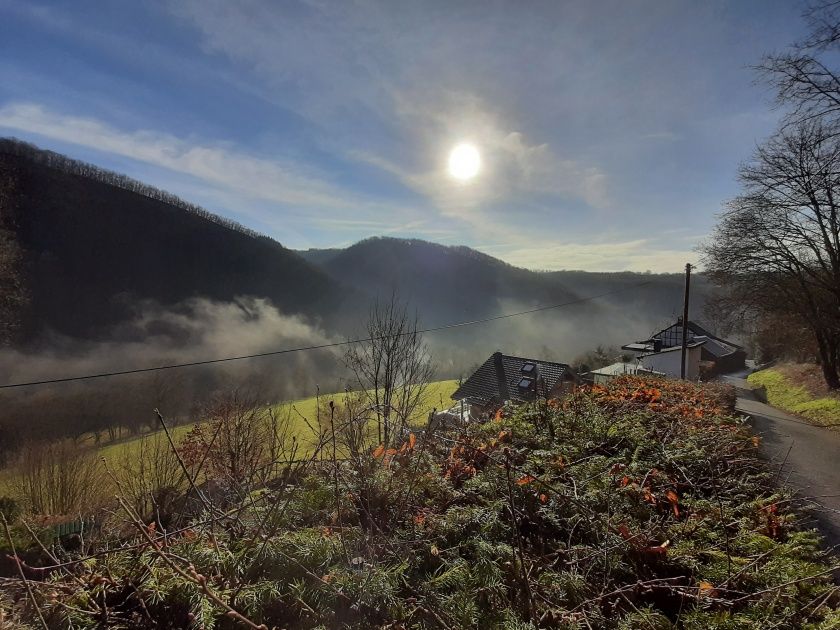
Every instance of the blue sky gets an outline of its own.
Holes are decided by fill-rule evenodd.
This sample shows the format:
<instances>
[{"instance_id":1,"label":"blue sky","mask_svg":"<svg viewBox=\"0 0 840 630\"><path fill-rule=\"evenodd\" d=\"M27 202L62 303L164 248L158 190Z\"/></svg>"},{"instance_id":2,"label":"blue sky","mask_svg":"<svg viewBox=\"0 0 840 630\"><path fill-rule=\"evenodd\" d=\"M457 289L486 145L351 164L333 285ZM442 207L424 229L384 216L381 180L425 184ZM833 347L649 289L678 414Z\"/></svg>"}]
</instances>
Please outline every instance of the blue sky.
<instances>
[{"instance_id":1,"label":"blue sky","mask_svg":"<svg viewBox=\"0 0 840 630\"><path fill-rule=\"evenodd\" d=\"M451 2L393 0L380 2L326 1L281 2L190 0L169 3L91 2L46 3L0 0L0 135L15 136L148 182L266 233L292 248L344 246L371 235L417 237L448 244L465 244L518 265L538 269L678 271L710 231L723 202L737 193L736 168L775 127L780 114L749 66L803 36L802 4L777 1ZM464 184L445 171L449 150L459 142L472 142L482 154L480 175Z\"/></svg>"}]
</instances>

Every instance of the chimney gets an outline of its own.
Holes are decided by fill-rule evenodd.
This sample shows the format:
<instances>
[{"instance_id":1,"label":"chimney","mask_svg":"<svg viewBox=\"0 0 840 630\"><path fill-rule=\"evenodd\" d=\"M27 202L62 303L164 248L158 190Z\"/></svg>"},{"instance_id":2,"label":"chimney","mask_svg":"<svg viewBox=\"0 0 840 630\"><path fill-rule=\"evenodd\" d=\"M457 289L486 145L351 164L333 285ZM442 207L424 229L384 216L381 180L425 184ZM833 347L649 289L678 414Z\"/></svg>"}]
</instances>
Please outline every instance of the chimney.
<instances>
[{"instance_id":1,"label":"chimney","mask_svg":"<svg viewBox=\"0 0 840 630\"><path fill-rule=\"evenodd\" d=\"M505 371L504 372L503 356L500 351L496 351L493 356L494 367L498 384L499 392L505 401L510 399L510 397L507 386Z\"/></svg>"},{"instance_id":2,"label":"chimney","mask_svg":"<svg viewBox=\"0 0 840 630\"><path fill-rule=\"evenodd\" d=\"M654 338L656 339L653 339L653 353L657 353L661 352L662 348L662 340L658 338Z\"/></svg>"}]
</instances>

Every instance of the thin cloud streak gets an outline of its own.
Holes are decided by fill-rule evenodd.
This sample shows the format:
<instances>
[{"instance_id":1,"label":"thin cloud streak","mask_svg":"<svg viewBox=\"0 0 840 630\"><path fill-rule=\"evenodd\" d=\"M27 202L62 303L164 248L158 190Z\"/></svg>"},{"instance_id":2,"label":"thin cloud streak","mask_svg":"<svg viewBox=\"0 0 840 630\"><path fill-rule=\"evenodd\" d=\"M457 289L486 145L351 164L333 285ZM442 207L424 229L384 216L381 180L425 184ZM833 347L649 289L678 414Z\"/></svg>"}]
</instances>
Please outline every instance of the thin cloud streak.
<instances>
[{"instance_id":1,"label":"thin cloud streak","mask_svg":"<svg viewBox=\"0 0 840 630\"><path fill-rule=\"evenodd\" d=\"M124 132L98 120L55 113L37 104L22 103L6 105L0 109L0 127L39 135L47 138L129 158L188 175L251 197L292 206L348 209L365 202L356 200L350 191L334 186L303 171L294 164L254 157L223 146L195 144L171 135L147 130Z\"/></svg>"},{"instance_id":2,"label":"thin cloud streak","mask_svg":"<svg viewBox=\"0 0 840 630\"><path fill-rule=\"evenodd\" d=\"M694 252L688 252L683 250L661 248L654 239L637 239L632 241L604 243L559 243L555 241L535 241L527 245L503 245L499 247L477 247L483 252L500 257L514 265L526 268L550 271L561 270L581 270L607 272L624 271L679 272L687 262L697 265L698 255Z\"/></svg>"}]
</instances>

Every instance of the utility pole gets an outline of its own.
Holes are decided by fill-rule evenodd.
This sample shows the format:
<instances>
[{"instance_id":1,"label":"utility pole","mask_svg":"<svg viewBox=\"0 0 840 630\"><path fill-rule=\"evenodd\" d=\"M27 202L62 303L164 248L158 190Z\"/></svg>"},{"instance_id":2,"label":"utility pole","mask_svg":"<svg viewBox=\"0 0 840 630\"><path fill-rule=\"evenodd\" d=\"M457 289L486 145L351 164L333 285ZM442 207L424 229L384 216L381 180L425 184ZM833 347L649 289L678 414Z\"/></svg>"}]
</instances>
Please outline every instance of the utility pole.
<instances>
[{"instance_id":1,"label":"utility pole","mask_svg":"<svg viewBox=\"0 0 840 630\"><path fill-rule=\"evenodd\" d=\"M680 379L685 380L686 376L686 360L687 350L688 330L687 326L688 324L689 304L690 282L691 265L688 262L685 267L685 277L684 306L682 320L682 336L681 359Z\"/></svg>"}]
</instances>

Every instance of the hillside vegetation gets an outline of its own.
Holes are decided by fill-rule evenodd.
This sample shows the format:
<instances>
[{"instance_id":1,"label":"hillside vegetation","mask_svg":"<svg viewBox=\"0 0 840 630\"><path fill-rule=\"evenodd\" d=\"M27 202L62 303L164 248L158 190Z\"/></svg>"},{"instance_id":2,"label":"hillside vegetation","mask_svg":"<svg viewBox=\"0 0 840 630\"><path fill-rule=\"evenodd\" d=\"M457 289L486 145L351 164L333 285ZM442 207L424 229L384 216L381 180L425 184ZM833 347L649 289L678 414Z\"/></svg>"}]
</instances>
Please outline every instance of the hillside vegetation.
<instances>
[{"instance_id":1,"label":"hillside vegetation","mask_svg":"<svg viewBox=\"0 0 840 630\"><path fill-rule=\"evenodd\" d=\"M619 291L616 295L606 297L604 302L633 308L634 317L646 318L654 328L662 318L668 319L670 312L653 312L652 305L678 306L682 297L684 277L680 274L600 273L577 271L540 272L519 268L468 247L439 245L418 239L378 237L364 240L344 249L308 250L298 252L305 258L325 271L337 281L370 294L397 288L411 299L428 321L439 322L496 314L501 305L513 303L532 306L568 302L588 296ZM693 304L697 312L702 311L709 289L702 275L695 279ZM582 305L576 310L590 314L604 314L596 305Z\"/></svg>"},{"instance_id":2,"label":"hillside vegetation","mask_svg":"<svg viewBox=\"0 0 840 630\"><path fill-rule=\"evenodd\" d=\"M774 491L749 431L733 417L731 390L627 377L581 393L566 401L507 408L494 419L461 432L439 428L407 436L392 449L369 444L347 459L331 457L349 435L335 424L323 443L322 456L278 468L278 477L260 487L237 487L238 501L215 500L187 521L165 524L141 514L120 498L121 514L92 548L27 561L51 566L26 584L10 579L5 598L6 619L32 621L40 613L48 624L73 627L358 628L692 628L833 628L840 624L836 594L817 534L805 530L790 498Z\"/></svg>"},{"instance_id":3,"label":"hillside vegetation","mask_svg":"<svg viewBox=\"0 0 840 630\"><path fill-rule=\"evenodd\" d=\"M130 318L141 299L171 305L195 297L229 301L244 294L267 298L286 312L314 313L329 310L324 304L339 288L323 273L277 242L141 183L10 139L0 139L0 227L11 235L22 254L19 269L28 298L28 306L19 314L20 340L32 340L47 329L80 338L103 337L111 327Z\"/></svg>"},{"instance_id":4,"label":"hillside vegetation","mask_svg":"<svg viewBox=\"0 0 840 630\"><path fill-rule=\"evenodd\" d=\"M840 427L840 398L825 391L815 391L815 389L825 389L824 383L820 383L820 376L814 377L796 366L782 365L778 367L768 368L749 375L748 380L752 384L764 387L767 393L768 403L783 410L800 415L814 424ZM823 386L820 388L812 387L815 381ZM814 372L820 369L816 366L812 366Z\"/></svg>"},{"instance_id":5,"label":"hillside vegetation","mask_svg":"<svg viewBox=\"0 0 840 630\"><path fill-rule=\"evenodd\" d=\"M398 292L418 315L420 329L477 319L483 323L430 334L427 341L441 379L465 376L495 350L567 363L596 346L611 347L645 337L673 322L681 303L682 277L672 274L541 272L522 269L466 247L448 247L415 239L371 238L344 249L293 252L276 241L139 181L14 140L0 140L0 335L2 384L15 384L269 352L296 347L318 346L357 337L373 300ZM107 435L139 434L155 421L151 409L165 406L173 416L187 417L218 393L235 388L255 388L263 401L306 397L319 385L338 391L348 378L337 353L327 349L255 361L240 361L130 377L3 390L0 399L0 465L5 465L26 442ZM696 278L692 307L700 311L707 291L701 275ZM527 316L483 321L548 305L566 305Z\"/></svg>"},{"instance_id":6,"label":"hillside vegetation","mask_svg":"<svg viewBox=\"0 0 840 630\"><path fill-rule=\"evenodd\" d=\"M308 445L312 443L315 437L311 433L310 423L314 424L318 415L318 402L324 403L332 399L341 401L346 394L336 393L302 399L278 404L273 409L281 417L289 415L292 423L290 427L291 434L296 435L303 444ZM454 405L451 397L459 384L454 380L432 382L427 386L424 397L426 402L418 411L413 419L414 424L421 426L426 422L428 414L433 408L441 410ZM97 453L104 458L129 459L138 457L144 440L154 439L159 432L132 438L98 448ZM177 426L171 429L172 438L179 442L194 428L195 422ZM308 456L307 447L299 454Z\"/></svg>"}]
</instances>

